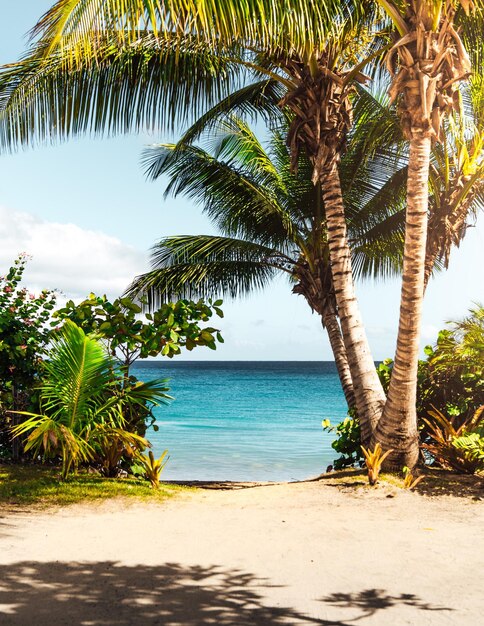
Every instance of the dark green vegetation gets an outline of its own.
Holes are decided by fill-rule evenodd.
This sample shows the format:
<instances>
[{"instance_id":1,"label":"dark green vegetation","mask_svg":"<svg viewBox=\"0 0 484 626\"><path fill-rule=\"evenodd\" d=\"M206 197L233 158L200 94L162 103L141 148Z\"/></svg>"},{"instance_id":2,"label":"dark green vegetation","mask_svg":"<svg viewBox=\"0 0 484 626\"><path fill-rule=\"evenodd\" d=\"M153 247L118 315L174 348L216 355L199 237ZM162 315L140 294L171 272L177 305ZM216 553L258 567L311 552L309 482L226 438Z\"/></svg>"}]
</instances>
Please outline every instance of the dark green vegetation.
<instances>
[{"instance_id":1,"label":"dark green vegetation","mask_svg":"<svg viewBox=\"0 0 484 626\"><path fill-rule=\"evenodd\" d=\"M428 463L466 473L484 472L484 307L476 305L463 320L449 323L447 329L440 331L435 346L427 346L425 350L427 358L419 362L419 371L417 400L418 420L423 460ZM324 429L335 432L337 437L332 446L341 456L333 462L336 469L362 464L358 420L350 416L334 428L327 419L323 424ZM378 366L377 370L383 385L387 390L392 373L393 361L387 360Z\"/></svg>"},{"instance_id":2,"label":"dark green vegetation","mask_svg":"<svg viewBox=\"0 0 484 626\"><path fill-rule=\"evenodd\" d=\"M130 373L130 367L136 359L160 355L172 357L180 352L182 345L190 350L198 346L216 347L216 340L223 340L218 330L206 325L214 313L221 317L220 302L211 305L186 300L165 304L142 320L139 316L142 308L127 297L110 302L93 294L78 306L69 301L66 306L54 312L54 298L45 292L37 299L19 286L25 266L25 259L19 257L7 274L0 304L2 331L6 339L1 345L2 371L0 398L2 438L0 444L1 456L61 463L63 480L80 468L89 467L111 479L135 466L156 487L164 463L150 463L151 458L141 454L150 444L145 438L146 429L154 423L152 409L169 399L165 380L140 381Z\"/></svg>"},{"instance_id":3,"label":"dark green vegetation","mask_svg":"<svg viewBox=\"0 0 484 626\"><path fill-rule=\"evenodd\" d=\"M10 450L10 423L16 423L16 415L6 416L5 410L26 410L36 403L34 387L42 360L45 355L50 333L49 322L57 299L53 292L43 291L38 297L20 286L27 259L24 254L17 258L12 266L0 280L0 453L0 458ZM15 458L19 456L19 445L14 443L12 452Z\"/></svg>"}]
</instances>

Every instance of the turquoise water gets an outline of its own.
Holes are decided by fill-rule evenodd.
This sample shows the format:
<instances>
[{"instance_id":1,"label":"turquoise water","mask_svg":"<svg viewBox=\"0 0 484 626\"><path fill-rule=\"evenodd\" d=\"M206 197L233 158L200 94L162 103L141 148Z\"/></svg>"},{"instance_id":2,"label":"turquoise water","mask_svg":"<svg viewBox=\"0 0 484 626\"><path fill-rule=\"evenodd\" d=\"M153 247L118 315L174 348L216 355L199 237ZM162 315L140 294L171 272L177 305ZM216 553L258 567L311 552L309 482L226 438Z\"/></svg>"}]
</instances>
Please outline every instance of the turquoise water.
<instances>
[{"instance_id":1,"label":"turquoise water","mask_svg":"<svg viewBox=\"0 0 484 626\"><path fill-rule=\"evenodd\" d=\"M334 423L345 417L346 407L334 364L327 362L146 362L133 367L133 373L141 379L169 378L170 395L176 398L170 405L157 408L155 412L159 431L148 431L147 436L152 442L155 456L167 448L170 458L162 476L167 480L198 480L271 481L304 479L322 473L336 455L331 448L331 436L322 431L321 420L329 417Z\"/></svg>"}]
</instances>

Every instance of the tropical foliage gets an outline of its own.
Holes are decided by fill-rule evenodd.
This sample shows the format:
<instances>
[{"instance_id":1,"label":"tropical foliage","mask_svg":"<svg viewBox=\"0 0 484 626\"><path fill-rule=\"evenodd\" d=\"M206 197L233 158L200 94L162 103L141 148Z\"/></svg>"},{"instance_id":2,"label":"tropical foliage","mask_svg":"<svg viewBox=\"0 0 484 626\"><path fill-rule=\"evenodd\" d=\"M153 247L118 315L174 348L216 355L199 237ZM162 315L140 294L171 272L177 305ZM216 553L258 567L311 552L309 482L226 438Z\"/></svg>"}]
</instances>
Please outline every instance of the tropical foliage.
<instances>
[{"instance_id":1,"label":"tropical foliage","mask_svg":"<svg viewBox=\"0 0 484 626\"><path fill-rule=\"evenodd\" d=\"M185 300L165 303L158 309L141 317L142 307L128 297L118 298L111 302L105 296L99 297L91 293L88 298L78 304L68 300L65 306L54 313L54 317L61 320L69 319L89 333L95 332L105 341L108 351L114 356L119 356L125 372L129 375L129 369L136 360L162 355L171 358L180 353L183 346L189 351L198 346L206 346L213 350L216 350L216 341L223 341L219 331L211 327L201 327L200 323L208 322L214 313L222 318L221 301L207 304L200 299L196 302Z\"/></svg>"},{"instance_id":2,"label":"tropical foliage","mask_svg":"<svg viewBox=\"0 0 484 626\"><path fill-rule=\"evenodd\" d=\"M263 146L248 125L239 118L232 116L211 127L203 142L211 146L210 152L184 141L175 144L155 147L144 154L148 175L153 179L169 175L165 196L183 194L197 202L221 231L221 236L173 236L162 240L153 247L152 271L136 278L128 293L132 296L146 297L153 305L174 297L214 297L221 294L233 297L264 287L277 275L286 275L295 293L303 296L327 330L348 406L354 406L353 389L339 323L329 256L328 239L320 189L311 182L312 168L307 158L300 156L297 175L292 172L290 153L285 143L287 131L281 118L282 128L272 131L267 149ZM360 146L355 142L345 161L344 179L348 197L349 231L357 275L383 276L398 272L401 264L403 209L401 200L384 204L384 193L366 183L366 193L354 193L374 170L379 170L379 181L387 182L394 174L391 168L385 169L377 158L365 166L354 156Z\"/></svg>"},{"instance_id":3,"label":"tropical foliage","mask_svg":"<svg viewBox=\"0 0 484 626\"><path fill-rule=\"evenodd\" d=\"M412 472L408 467L404 467L403 470L404 476L403 487L404 489L413 490L421 481L425 479L425 476L421 475L422 476L414 476Z\"/></svg>"},{"instance_id":4,"label":"tropical foliage","mask_svg":"<svg viewBox=\"0 0 484 626\"><path fill-rule=\"evenodd\" d=\"M55 305L56 297L55 293L45 290L38 296L29 292L26 288L20 286L28 259L26 255L20 255L16 260L5 276L0 278L0 382L2 395L10 391L14 403L14 397L19 395L26 386L32 385L38 371L38 362L41 354L45 353L45 349L49 339L50 328L48 323Z\"/></svg>"},{"instance_id":5,"label":"tropical foliage","mask_svg":"<svg viewBox=\"0 0 484 626\"><path fill-rule=\"evenodd\" d=\"M161 472L162 472L168 460L167 453L169 452L165 449L159 458L155 459L153 452L149 449L148 455L139 455L138 460L138 465L142 471L136 470L135 473L141 473L150 483L153 488L157 489L159 486Z\"/></svg>"},{"instance_id":6,"label":"tropical foliage","mask_svg":"<svg viewBox=\"0 0 484 626\"><path fill-rule=\"evenodd\" d=\"M369 484L372 486L376 485L384 460L391 454L392 450L383 451L380 444L378 442L373 449L366 449L363 445L361 448L365 459L365 463L367 468Z\"/></svg>"},{"instance_id":7,"label":"tropical foliage","mask_svg":"<svg viewBox=\"0 0 484 626\"><path fill-rule=\"evenodd\" d=\"M435 346L426 348L427 359L421 364L419 372L419 383L420 395L417 407L420 415L425 416L433 407L437 407L447 415L454 417L460 422L469 419L484 402L484 308L476 305L463 320L449 323L448 328L440 332Z\"/></svg>"},{"instance_id":8,"label":"tropical foliage","mask_svg":"<svg viewBox=\"0 0 484 626\"><path fill-rule=\"evenodd\" d=\"M106 427L119 429L125 436L125 443L136 447L146 447L147 442L133 433L124 433L122 407L126 399L119 395L116 383L116 364L96 338L85 334L83 330L68 320L56 336L52 337L53 345L48 359L44 364L45 375L39 386L39 414L23 413L28 419L13 429L14 436L26 435L25 450L32 450L34 457L62 458L62 475L65 479L72 469L76 469L79 463L92 461L96 453L102 454L97 442L105 440Z\"/></svg>"},{"instance_id":9,"label":"tropical foliage","mask_svg":"<svg viewBox=\"0 0 484 626\"><path fill-rule=\"evenodd\" d=\"M78 304L68 300L65 306L54 313L55 317L61 320L71 320L87 333L95 332L105 345L109 353L119 361L123 376L117 379L120 394L124 396L123 412L126 430L145 436L148 426L157 430L152 409L156 405L151 401L154 393L158 402L162 397L169 399L164 393L168 391L164 380L142 382L131 373L131 367L137 360L162 355L170 358L181 353L182 346L190 351L199 346L206 346L215 351L216 341L223 342L223 338L217 329L204 325L215 314L222 318L221 301L207 304L201 300L197 301L181 300L174 302L167 302L144 317L140 316L143 308L128 297L118 298L111 302L105 296L99 297L91 293L87 299Z\"/></svg>"},{"instance_id":10,"label":"tropical foliage","mask_svg":"<svg viewBox=\"0 0 484 626\"><path fill-rule=\"evenodd\" d=\"M458 2L453 0L352 2L251 1L241 3L215 0L208 3L162 0L147 3L143 0L59 0L35 25L30 52L20 62L7 67L0 78L0 138L6 147L52 137L63 137L88 130L98 133L158 126L165 129L215 107L222 97L230 98L232 107L241 105L241 86L245 98L250 79L258 84L244 108L251 110L264 99L263 79L268 90L275 80L283 91L280 104L291 111L287 141L290 148L292 169L296 169L303 151L311 163L313 183L320 186L327 226L329 257L343 337L365 443L369 434L386 449L394 449L387 464L414 466L418 456L416 389L421 312L425 283L437 255L446 256L450 245L459 241L464 231L471 183L481 164L479 135L475 132L470 145L468 132L451 147L460 158L445 170L437 212L428 222L431 142L443 139L446 115L463 116L458 84L469 77L471 65L466 49L480 28L468 28L470 10L475 24L482 23L482 1ZM356 85L368 81L362 71L372 60L380 60L387 51L387 68L393 80L389 93L399 112L401 131L409 141L403 286L396 356L387 400L378 379L356 302L339 165L352 124L353 99ZM427 239L428 223L438 235L433 243ZM385 74L381 66L371 73L379 79ZM458 177L448 186L449 172Z\"/></svg>"},{"instance_id":11,"label":"tropical foliage","mask_svg":"<svg viewBox=\"0 0 484 626\"><path fill-rule=\"evenodd\" d=\"M42 291L38 296L20 286L28 259L24 253L16 259L6 275L0 278L0 456L8 453L11 447L9 429L16 417L6 411L10 409L21 410L36 407L36 400L31 391L38 378L42 359L49 340L50 327L48 323L55 305L56 299L55 293L47 290ZM13 451L15 458L20 453L19 447L15 445Z\"/></svg>"},{"instance_id":12,"label":"tropical foliage","mask_svg":"<svg viewBox=\"0 0 484 626\"><path fill-rule=\"evenodd\" d=\"M427 418L429 413L436 408L452 418L459 424L472 418L475 412L484 402L484 308L480 305L476 305L465 318L459 321L449 322L447 328L439 332L436 344L425 348L427 358L419 362L417 412L420 419ZM393 362L387 359L377 367L384 388L387 389L393 372Z\"/></svg>"},{"instance_id":13,"label":"tropical foliage","mask_svg":"<svg viewBox=\"0 0 484 626\"><path fill-rule=\"evenodd\" d=\"M459 471L479 471L482 445L482 412L480 408L484 403L484 308L477 304L463 320L448 322L448 328L439 332L436 344L425 348L427 359L419 361L417 396L417 408L419 431L427 462L435 462ZM350 414L343 422L333 427L327 419L323 424L324 429L336 435L332 446L341 456L333 462L335 469L360 464L358 421ZM383 386L387 390L392 376L393 361L388 359L378 365L377 371Z\"/></svg>"},{"instance_id":14,"label":"tropical foliage","mask_svg":"<svg viewBox=\"0 0 484 626\"><path fill-rule=\"evenodd\" d=\"M7 455L10 450L12 432L18 453L23 442L23 452L34 459L61 461L64 479L81 464L89 464L107 477L117 476L121 468L129 468L149 444L144 435L150 424L155 430L153 408L168 400L166 380L141 381L131 374L130 367L136 359L160 355L172 356L180 353L180 345L190 350L200 345L215 349L217 340L223 341L218 330L205 325L214 313L222 317L221 300L207 306L204 302L181 301L166 304L142 320L140 307L127 297L112 301L91 294L88 299L78 305L71 301L54 313L55 294L44 290L38 298L20 286L27 258L22 254L2 280L0 295L0 332L1 399L2 454Z\"/></svg>"},{"instance_id":15,"label":"tropical foliage","mask_svg":"<svg viewBox=\"0 0 484 626\"><path fill-rule=\"evenodd\" d=\"M359 420L350 413L343 421L333 426L328 418L322 421L323 430L334 435L334 439L330 445L340 456L332 461L332 465L335 470L343 469L348 467L361 466L364 462L361 446L361 438Z\"/></svg>"},{"instance_id":16,"label":"tropical foliage","mask_svg":"<svg viewBox=\"0 0 484 626\"><path fill-rule=\"evenodd\" d=\"M467 473L472 473L484 471L484 420L483 416L484 404L476 411L474 415L462 422L457 427L455 418L447 418L441 411L434 410L429 412L429 419L424 420L428 430L427 441L422 444L422 448L431 455L433 459L443 467Z\"/></svg>"}]
</instances>

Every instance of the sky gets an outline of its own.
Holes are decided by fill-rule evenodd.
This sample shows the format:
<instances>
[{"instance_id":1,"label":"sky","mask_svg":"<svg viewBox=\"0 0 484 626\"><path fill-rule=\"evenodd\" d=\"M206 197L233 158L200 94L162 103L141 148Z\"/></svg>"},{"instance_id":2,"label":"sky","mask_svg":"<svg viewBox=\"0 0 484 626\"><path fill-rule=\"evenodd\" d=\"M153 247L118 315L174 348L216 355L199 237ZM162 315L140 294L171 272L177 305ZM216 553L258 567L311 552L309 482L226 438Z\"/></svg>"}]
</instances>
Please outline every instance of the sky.
<instances>
[{"instance_id":1,"label":"sky","mask_svg":"<svg viewBox=\"0 0 484 626\"><path fill-rule=\"evenodd\" d=\"M0 153L0 274L4 273L20 251L32 255L26 274L26 283L31 289L58 288L65 298L81 299L92 291L115 298L122 293L134 276L149 269L149 249L158 239L166 235L214 233L214 229L199 207L184 199L163 199L163 182L147 182L140 164L141 151L149 144L176 140L176 136L131 135L113 138L77 138L61 144L39 147L12 154ZM201 348L178 358L196 360L332 360L332 353L318 317L312 314L302 297L293 295L286 280L282 278L265 291L236 301L224 300L225 318L216 322L226 341L215 352ZM474 302L484 302L484 218L469 232L460 248L453 251L449 270L432 279L427 291L423 313L422 346L435 341L438 331L448 320L462 318ZM398 280L380 282L365 280L357 285L359 302L374 357L378 360L393 356L397 329L400 285ZM52 0L0 1L0 64L15 61L25 49L25 35L44 11L51 6Z\"/></svg>"}]
</instances>

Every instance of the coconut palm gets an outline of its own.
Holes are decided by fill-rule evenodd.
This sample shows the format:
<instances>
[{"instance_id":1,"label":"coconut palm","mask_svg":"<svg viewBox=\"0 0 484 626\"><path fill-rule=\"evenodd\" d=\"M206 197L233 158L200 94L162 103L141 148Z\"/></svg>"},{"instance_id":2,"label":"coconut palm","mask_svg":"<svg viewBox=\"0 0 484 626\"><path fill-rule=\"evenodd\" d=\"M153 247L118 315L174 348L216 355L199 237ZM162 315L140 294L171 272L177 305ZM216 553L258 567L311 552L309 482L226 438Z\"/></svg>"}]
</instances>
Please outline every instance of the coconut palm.
<instances>
[{"instance_id":1,"label":"coconut palm","mask_svg":"<svg viewBox=\"0 0 484 626\"><path fill-rule=\"evenodd\" d=\"M58 1L33 30L38 41L26 59L6 71L0 90L3 94L3 121L0 134L6 144L36 137L63 136L90 128L95 131L134 128L155 121L167 127L185 117L190 107L209 106L225 91L227 97L249 73L260 82L261 77L271 78L283 86L284 94L281 104L290 108L294 118L288 136L294 167L302 150L306 152L313 167L313 181L321 185L329 234L329 252L336 286L335 294L360 417L374 427L383 407L385 396L377 376L355 297L344 210L337 166L351 123L351 95L355 81L365 81L360 69L376 54L371 27L374 17L373 4L327 0L322 3L291 1L276 3L270 0L240 2L177 2L173 0L147 3L141 0L79 0L69 3ZM146 41L148 47L155 45L154 54L148 52L146 62L141 49ZM214 70L213 58L217 59L220 71ZM161 62L157 49L160 45L163 52Z\"/></svg>"},{"instance_id":2,"label":"coconut palm","mask_svg":"<svg viewBox=\"0 0 484 626\"><path fill-rule=\"evenodd\" d=\"M448 268L452 248L458 246L469 228L475 224L479 211L484 209L484 88L483 69L481 65L482 58L478 44L471 41L469 46L472 65L477 69L464 92L462 113L449 118L443 125L440 141L432 144L430 163L427 239L425 263L425 288L434 271ZM359 98L355 110L358 127L356 131L359 147L344 159L354 168L351 158L361 163L377 154L378 160L393 164L395 174L387 182L374 180L374 184L380 184L386 201L392 201L390 186L396 199L406 194L401 186L406 186L408 166L408 149L405 144L398 116L394 106L389 106L388 99L384 97L378 109L378 99L383 97L379 94L377 98ZM360 194L363 180L352 186L351 194ZM466 41L469 33L464 29L463 35ZM343 179L346 165L343 161ZM360 119L367 120L363 127ZM348 203L347 193L344 201Z\"/></svg>"},{"instance_id":3,"label":"coconut palm","mask_svg":"<svg viewBox=\"0 0 484 626\"><path fill-rule=\"evenodd\" d=\"M269 150L265 150L249 126L238 117L225 118L209 135L210 152L183 141L175 145L156 146L145 153L148 177L155 180L164 174L170 176L165 195L184 194L199 203L222 232L222 236L181 236L164 238L153 248L152 271L137 278L129 290L130 296L145 296L152 306L175 297L216 297L220 295L238 296L264 286L277 275L284 274L290 279L293 292L304 296L312 310L318 314L327 331L344 393L349 407L354 406L354 392L337 313L324 213L319 186L311 183L312 169L308 159L300 154L297 176L291 170L291 156L285 143L286 128L272 131ZM344 169L347 185L351 242L354 262L361 275L387 275L400 271L404 195L385 196L380 185L393 176L393 169L377 159L364 169L355 157L356 149L349 151ZM378 180L370 190L371 172L378 172ZM371 433L366 431L363 436L368 439ZM363 179L367 189L361 188Z\"/></svg>"},{"instance_id":4,"label":"coconut palm","mask_svg":"<svg viewBox=\"0 0 484 626\"><path fill-rule=\"evenodd\" d=\"M416 387L422 304L425 285L425 263L427 248L429 177L432 141L441 139L443 133L442 118L459 105L458 82L470 75L471 65L461 38L455 29L456 12L458 8L467 13L471 6L482 3L459 2L452 0L411 0L407 2L395 2L391 0L378 0L391 19L400 37L388 54L387 66L393 76L390 92L392 100L397 101L402 128L409 142L409 165L407 185L407 207L406 230L399 326L394 367L383 414L374 433L374 438L386 449L394 449L387 462L387 467L399 469L403 466L414 467L419 453L416 408Z\"/></svg>"},{"instance_id":5,"label":"coconut palm","mask_svg":"<svg viewBox=\"0 0 484 626\"><path fill-rule=\"evenodd\" d=\"M96 131L138 128L155 120L167 126L186 117L187 106L205 107L223 92L227 97L246 76L239 68L258 77L267 76L281 84L285 91L282 103L292 109L295 117L288 137L295 167L300 150L306 152L313 166L313 180L321 185L329 235L329 251L336 286L335 293L360 416L375 428L386 398L377 379L355 298L338 166L351 120L351 94L355 81L365 80L360 70L377 52L373 35L373 2L318 2L247 0L243 2L155 0L75 0L69 3L59 0L33 30L38 43L24 61L6 71L2 92L3 123L0 132L5 144L21 140L30 141L32 129L38 137L61 136L89 129ZM411 138L409 187L408 238L397 365L384 422L376 435L384 446L402 450L391 457L396 464L411 465L416 453L415 422L412 406L422 285L421 277L425 253L425 220L428 172L429 129L438 124L439 108L448 106L453 82L466 68L465 55L452 25L454 4L449 0L398 2L379 0L403 38L393 49L402 62L391 95L403 90L403 125ZM138 54L139 46L160 42L165 62L159 63L157 53ZM214 70L213 58L220 66L221 81ZM390 433L398 430L400 436L389 442ZM443 70L436 81L433 65ZM429 99L420 97L419 88L425 89ZM413 241L419 241L418 250L410 250ZM461 1L464 7L482 4ZM432 44L426 52L422 41ZM437 108L434 95L439 92ZM151 76L159 81L152 85Z\"/></svg>"}]
</instances>

